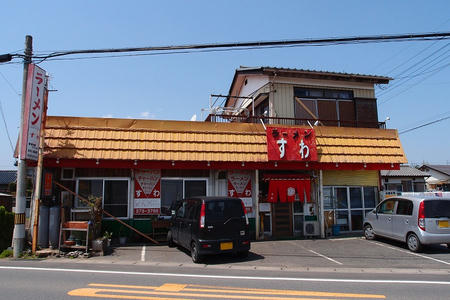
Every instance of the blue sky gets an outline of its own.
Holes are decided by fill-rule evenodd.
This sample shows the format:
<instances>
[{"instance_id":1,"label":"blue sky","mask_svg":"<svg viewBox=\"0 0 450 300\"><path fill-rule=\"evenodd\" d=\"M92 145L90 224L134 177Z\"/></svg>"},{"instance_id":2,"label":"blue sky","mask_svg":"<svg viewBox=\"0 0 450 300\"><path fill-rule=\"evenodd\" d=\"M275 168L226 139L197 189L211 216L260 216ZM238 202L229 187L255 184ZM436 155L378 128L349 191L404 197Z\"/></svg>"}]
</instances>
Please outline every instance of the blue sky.
<instances>
[{"instance_id":1,"label":"blue sky","mask_svg":"<svg viewBox=\"0 0 450 300\"><path fill-rule=\"evenodd\" d=\"M235 69L241 66L267 66L382 75L396 78L385 90L377 89L380 121L389 115L388 127L404 130L450 115L450 68L449 41L391 43L318 47L294 47L290 48L96 59L47 61L39 65L50 74L50 88L56 90L49 95L49 115L187 120L208 106L209 95L216 93L227 94ZM23 50L26 34L32 35L35 54L41 51L149 46L333 37L450 31L450 1L262 1L114 1L31 1L25 6L23 2L9 1L2 4L0 35L0 54ZM413 163L427 162L437 164L450 163L450 119L404 134L400 136L408 160ZM17 139L20 116L20 99L23 66L19 64L0 64L0 99L13 145ZM0 122L0 169L13 169L12 152L2 118ZM417 77L404 77L434 70Z\"/></svg>"}]
</instances>

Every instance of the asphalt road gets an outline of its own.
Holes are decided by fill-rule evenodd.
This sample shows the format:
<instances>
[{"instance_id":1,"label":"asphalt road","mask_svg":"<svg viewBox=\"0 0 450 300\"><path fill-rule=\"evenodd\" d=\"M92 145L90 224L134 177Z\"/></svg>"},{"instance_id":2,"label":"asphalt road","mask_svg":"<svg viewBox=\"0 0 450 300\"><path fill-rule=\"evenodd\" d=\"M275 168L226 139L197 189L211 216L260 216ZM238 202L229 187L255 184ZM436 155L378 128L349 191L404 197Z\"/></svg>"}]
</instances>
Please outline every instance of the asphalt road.
<instances>
[{"instance_id":1,"label":"asphalt road","mask_svg":"<svg viewBox=\"0 0 450 300\"><path fill-rule=\"evenodd\" d=\"M0 299L209 299L425 299L448 299L450 294L450 250L443 246L437 246L426 249L424 253L414 254L405 249L403 244L387 241L369 241L359 238L328 240L300 240L256 242L252 244L252 251L248 259L242 259L231 256L215 256L207 258L203 264L193 264L187 251L181 249L164 246L139 245L117 248L111 256L71 259L55 258L40 260L0 260Z\"/></svg>"},{"instance_id":2,"label":"asphalt road","mask_svg":"<svg viewBox=\"0 0 450 300\"><path fill-rule=\"evenodd\" d=\"M0 266L0 287L2 299L91 299L98 298L111 299L115 298L130 299L302 299L447 299L450 292L450 275L389 274L366 274L327 272L301 272L249 270L205 269L200 267L189 269L177 267L118 265L113 266L93 264L84 264L81 269L79 264L11 261Z\"/></svg>"}]
</instances>

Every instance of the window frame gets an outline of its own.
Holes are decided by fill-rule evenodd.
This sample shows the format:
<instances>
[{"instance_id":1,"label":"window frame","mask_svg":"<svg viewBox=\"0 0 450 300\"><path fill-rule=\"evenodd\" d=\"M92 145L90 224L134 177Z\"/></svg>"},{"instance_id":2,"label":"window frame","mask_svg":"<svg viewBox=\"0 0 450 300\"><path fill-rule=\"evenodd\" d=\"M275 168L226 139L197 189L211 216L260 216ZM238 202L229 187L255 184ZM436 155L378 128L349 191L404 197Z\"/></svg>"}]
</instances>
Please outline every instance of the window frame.
<instances>
[{"instance_id":1,"label":"window frame","mask_svg":"<svg viewBox=\"0 0 450 300\"><path fill-rule=\"evenodd\" d=\"M129 219L132 214L133 205L132 204L130 200L131 198L131 178L127 177L77 177L76 179L75 177L76 183L76 189L75 189L77 196L79 192L79 181L82 180L101 180L102 182L102 210L104 207L105 183L105 181L127 181L128 188L127 193L127 210L126 208L127 213L126 217L116 217L119 219ZM74 208L79 209L84 209L82 208L88 209L88 207L77 207L78 201L79 201L78 197L75 197L74 206ZM113 219L113 218L103 215L102 219L109 220Z\"/></svg>"}]
</instances>

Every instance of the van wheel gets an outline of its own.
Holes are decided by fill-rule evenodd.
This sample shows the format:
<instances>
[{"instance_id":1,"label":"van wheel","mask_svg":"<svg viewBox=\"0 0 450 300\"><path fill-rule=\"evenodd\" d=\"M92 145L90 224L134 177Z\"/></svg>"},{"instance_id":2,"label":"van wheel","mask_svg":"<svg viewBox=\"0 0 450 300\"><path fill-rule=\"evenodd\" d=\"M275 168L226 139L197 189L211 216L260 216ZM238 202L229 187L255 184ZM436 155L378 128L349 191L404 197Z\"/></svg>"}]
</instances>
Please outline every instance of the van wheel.
<instances>
[{"instance_id":1,"label":"van wheel","mask_svg":"<svg viewBox=\"0 0 450 300\"><path fill-rule=\"evenodd\" d=\"M366 226L365 224L364 231L364 235L366 240L375 240L376 238L376 236L371 225L367 224Z\"/></svg>"},{"instance_id":2,"label":"van wheel","mask_svg":"<svg viewBox=\"0 0 450 300\"><path fill-rule=\"evenodd\" d=\"M416 234L412 233L410 233L407 238L407 245L409 250L413 252L420 252L422 248L422 245L419 239Z\"/></svg>"},{"instance_id":3,"label":"van wheel","mask_svg":"<svg viewBox=\"0 0 450 300\"><path fill-rule=\"evenodd\" d=\"M172 236L172 232L170 231L168 231L167 236L168 246L172 248L176 246L173 240Z\"/></svg>"},{"instance_id":4,"label":"van wheel","mask_svg":"<svg viewBox=\"0 0 450 300\"><path fill-rule=\"evenodd\" d=\"M191 253L192 261L195 263L200 263L202 259L201 255L199 253L199 248L197 243L196 242L192 242L191 247Z\"/></svg>"}]
</instances>

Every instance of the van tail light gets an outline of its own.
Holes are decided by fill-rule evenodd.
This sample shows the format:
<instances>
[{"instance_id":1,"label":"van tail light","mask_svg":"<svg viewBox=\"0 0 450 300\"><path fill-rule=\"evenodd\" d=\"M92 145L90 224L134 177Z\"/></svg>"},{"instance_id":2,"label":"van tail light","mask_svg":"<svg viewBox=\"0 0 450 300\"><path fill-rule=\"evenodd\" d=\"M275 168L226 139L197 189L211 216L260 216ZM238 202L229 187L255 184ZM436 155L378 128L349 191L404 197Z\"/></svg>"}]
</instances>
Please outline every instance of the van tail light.
<instances>
[{"instance_id":1,"label":"van tail light","mask_svg":"<svg viewBox=\"0 0 450 300\"><path fill-rule=\"evenodd\" d=\"M246 221L246 225L249 225L249 219L248 221L247 211L244 204L242 200L241 199L241 204L243 209Z\"/></svg>"},{"instance_id":2,"label":"van tail light","mask_svg":"<svg viewBox=\"0 0 450 300\"><path fill-rule=\"evenodd\" d=\"M200 214L200 228L204 228L205 226L205 203L203 202L201 207Z\"/></svg>"},{"instance_id":3,"label":"van tail light","mask_svg":"<svg viewBox=\"0 0 450 300\"><path fill-rule=\"evenodd\" d=\"M419 206L418 217L418 224L419 228L423 230L424 231L426 230L425 225L425 214L424 209L425 211L424 205L424 201L422 201Z\"/></svg>"}]
</instances>

